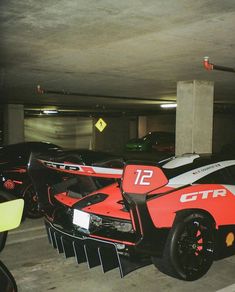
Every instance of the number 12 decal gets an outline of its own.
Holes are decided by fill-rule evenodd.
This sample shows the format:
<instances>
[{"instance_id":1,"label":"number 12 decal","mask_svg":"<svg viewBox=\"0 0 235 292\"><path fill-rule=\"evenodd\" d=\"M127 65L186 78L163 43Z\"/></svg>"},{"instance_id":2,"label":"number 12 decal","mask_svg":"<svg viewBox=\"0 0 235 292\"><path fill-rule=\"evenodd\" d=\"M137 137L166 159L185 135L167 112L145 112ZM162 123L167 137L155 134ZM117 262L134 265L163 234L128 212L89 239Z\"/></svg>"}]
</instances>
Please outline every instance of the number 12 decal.
<instances>
[{"instance_id":1,"label":"number 12 decal","mask_svg":"<svg viewBox=\"0 0 235 292\"><path fill-rule=\"evenodd\" d=\"M134 183L136 185L150 185L150 182L145 180L152 178L151 177L153 176L153 171L151 170L143 170L137 169L136 172L137 175Z\"/></svg>"}]
</instances>

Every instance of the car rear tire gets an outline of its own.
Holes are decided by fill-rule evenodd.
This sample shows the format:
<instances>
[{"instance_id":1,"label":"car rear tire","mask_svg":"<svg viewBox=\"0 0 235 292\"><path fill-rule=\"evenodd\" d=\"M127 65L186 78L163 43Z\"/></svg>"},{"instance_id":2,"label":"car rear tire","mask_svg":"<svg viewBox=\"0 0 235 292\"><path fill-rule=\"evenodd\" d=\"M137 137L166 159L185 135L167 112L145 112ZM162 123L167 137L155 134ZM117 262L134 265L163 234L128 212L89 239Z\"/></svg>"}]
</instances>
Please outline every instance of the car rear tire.
<instances>
[{"instance_id":1,"label":"car rear tire","mask_svg":"<svg viewBox=\"0 0 235 292\"><path fill-rule=\"evenodd\" d=\"M43 215L39 207L38 199L35 191L32 184L30 183L24 188L23 192L23 196L25 204L25 211L24 209L25 215L26 217L34 219L41 218Z\"/></svg>"},{"instance_id":2,"label":"car rear tire","mask_svg":"<svg viewBox=\"0 0 235 292\"><path fill-rule=\"evenodd\" d=\"M0 252L4 249L8 233L7 231L3 231L5 232L0 232Z\"/></svg>"},{"instance_id":3,"label":"car rear tire","mask_svg":"<svg viewBox=\"0 0 235 292\"><path fill-rule=\"evenodd\" d=\"M167 239L162 258L152 257L153 264L162 272L173 277L188 281L197 280L207 273L213 262L215 247L215 225L213 220L209 215L199 212L194 212L183 216L181 215L177 217Z\"/></svg>"}]
</instances>

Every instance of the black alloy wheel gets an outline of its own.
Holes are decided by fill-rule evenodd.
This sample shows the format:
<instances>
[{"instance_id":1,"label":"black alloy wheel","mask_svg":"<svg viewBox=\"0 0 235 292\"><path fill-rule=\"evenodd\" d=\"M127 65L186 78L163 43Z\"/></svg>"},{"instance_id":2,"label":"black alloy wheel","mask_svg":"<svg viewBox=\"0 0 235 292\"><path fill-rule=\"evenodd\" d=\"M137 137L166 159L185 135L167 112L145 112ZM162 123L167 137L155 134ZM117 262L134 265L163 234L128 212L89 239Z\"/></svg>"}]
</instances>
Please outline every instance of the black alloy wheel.
<instances>
[{"instance_id":1,"label":"black alloy wheel","mask_svg":"<svg viewBox=\"0 0 235 292\"><path fill-rule=\"evenodd\" d=\"M213 262L215 247L215 229L213 220L208 216L202 213L196 212L188 215L180 220L177 220L169 234L166 244L163 256L162 258L152 258L153 262L159 270L171 276L188 281L197 280L206 274Z\"/></svg>"},{"instance_id":2,"label":"black alloy wheel","mask_svg":"<svg viewBox=\"0 0 235 292\"><path fill-rule=\"evenodd\" d=\"M23 192L23 196L25 203L25 213L26 217L35 219L40 218L43 216L43 215L39 208L39 205L37 196L32 184L28 184L24 190Z\"/></svg>"}]
</instances>

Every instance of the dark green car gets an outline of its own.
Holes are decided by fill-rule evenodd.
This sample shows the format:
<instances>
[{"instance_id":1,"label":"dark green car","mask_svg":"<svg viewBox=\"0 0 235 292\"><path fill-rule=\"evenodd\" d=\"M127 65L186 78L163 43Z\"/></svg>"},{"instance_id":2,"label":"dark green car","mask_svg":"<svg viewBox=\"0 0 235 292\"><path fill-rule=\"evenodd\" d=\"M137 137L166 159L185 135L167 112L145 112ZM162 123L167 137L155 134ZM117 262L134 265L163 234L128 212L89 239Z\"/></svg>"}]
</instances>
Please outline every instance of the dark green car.
<instances>
[{"instance_id":1,"label":"dark green car","mask_svg":"<svg viewBox=\"0 0 235 292\"><path fill-rule=\"evenodd\" d=\"M175 134L170 132L149 132L148 134L141 138L137 138L129 140L125 146L125 150L128 151L145 151L147 152L152 151L165 152L174 154L175 150Z\"/></svg>"}]
</instances>

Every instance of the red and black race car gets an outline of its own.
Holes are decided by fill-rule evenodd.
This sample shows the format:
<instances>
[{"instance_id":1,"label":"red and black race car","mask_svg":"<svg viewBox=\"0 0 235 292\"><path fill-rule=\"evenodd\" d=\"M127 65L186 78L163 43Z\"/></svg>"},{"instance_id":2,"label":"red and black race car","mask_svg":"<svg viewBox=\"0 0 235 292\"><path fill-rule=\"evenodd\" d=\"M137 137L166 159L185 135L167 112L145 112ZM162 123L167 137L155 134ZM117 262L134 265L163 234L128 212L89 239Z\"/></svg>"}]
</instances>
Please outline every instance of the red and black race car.
<instances>
[{"instance_id":1,"label":"red and black race car","mask_svg":"<svg viewBox=\"0 0 235 292\"><path fill-rule=\"evenodd\" d=\"M188 281L196 280L204 275L208 271L214 260L235 254L235 158L224 155L201 156L196 154L187 154L179 157L175 157L156 163L134 163L126 164L121 179L111 185L106 186L83 197L66 181L56 186L46 184L47 190L42 188L43 180L38 182L39 174L47 168L56 167L74 173L80 170L78 166L67 163L50 165L51 162L40 159L33 158L30 163L30 172L38 192L39 200L44 204L45 216L45 223L50 243L61 253L68 257L75 256L78 263L88 262L89 268L101 265L104 272L119 267L121 277L142 266L153 264L161 271L171 276ZM103 172L90 169L90 175L95 176ZM54 189L50 196L50 202L45 203L48 196L48 189ZM103 176L108 176L106 171Z\"/></svg>"}]
</instances>

